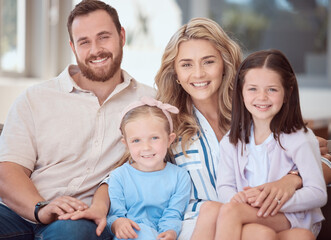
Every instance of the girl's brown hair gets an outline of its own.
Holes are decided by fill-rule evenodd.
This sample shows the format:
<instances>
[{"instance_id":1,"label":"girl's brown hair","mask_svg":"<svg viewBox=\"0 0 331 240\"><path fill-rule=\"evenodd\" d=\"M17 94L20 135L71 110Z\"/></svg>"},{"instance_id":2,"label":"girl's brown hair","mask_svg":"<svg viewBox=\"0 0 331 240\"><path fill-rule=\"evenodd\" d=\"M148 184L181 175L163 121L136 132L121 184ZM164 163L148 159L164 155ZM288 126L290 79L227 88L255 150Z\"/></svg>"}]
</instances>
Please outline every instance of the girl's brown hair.
<instances>
[{"instance_id":1,"label":"girl's brown hair","mask_svg":"<svg viewBox=\"0 0 331 240\"><path fill-rule=\"evenodd\" d=\"M249 70L259 68L266 68L275 72L281 77L282 85L284 89L284 102L279 112L275 115L270 124L270 129L273 133L275 139L279 141L279 137L280 133L291 133L303 128L306 133L307 129L303 120L300 107L299 96L299 91L296 77L292 67L285 55L281 51L272 49L270 50L264 50L253 53L246 58L239 67L235 80L232 101L232 116L231 129L229 134L230 142L236 145L239 140L246 143L249 142L250 131L252 122L252 117L250 113L245 107L242 92L246 74Z\"/></svg>"}]
</instances>

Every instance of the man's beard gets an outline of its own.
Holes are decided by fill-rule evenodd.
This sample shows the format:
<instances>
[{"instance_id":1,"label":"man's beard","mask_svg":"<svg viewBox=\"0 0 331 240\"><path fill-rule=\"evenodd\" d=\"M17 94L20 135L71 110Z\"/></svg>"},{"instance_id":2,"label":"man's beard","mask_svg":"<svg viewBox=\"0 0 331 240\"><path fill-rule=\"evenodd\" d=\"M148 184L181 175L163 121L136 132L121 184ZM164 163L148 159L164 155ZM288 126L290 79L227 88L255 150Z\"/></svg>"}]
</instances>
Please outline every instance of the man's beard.
<instances>
[{"instance_id":1,"label":"man's beard","mask_svg":"<svg viewBox=\"0 0 331 240\"><path fill-rule=\"evenodd\" d=\"M92 55L87 59L85 60L85 64L81 61L78 58L76 54L76 60L79 67L83 76L92 81L104 82L108 80L113 77L116 72L120 69L123 54L123 50L124 49L120 48L119 54L117 57L113 58L113 54L112 53L107 51L107 52L103 51L97 55ZM109 68L98 69L98 71L93 70L93 69L88 66L89 62L97 59L98 57L101 59L106 57L112 59L113 61Z\"/></svg>"}]
</instances>

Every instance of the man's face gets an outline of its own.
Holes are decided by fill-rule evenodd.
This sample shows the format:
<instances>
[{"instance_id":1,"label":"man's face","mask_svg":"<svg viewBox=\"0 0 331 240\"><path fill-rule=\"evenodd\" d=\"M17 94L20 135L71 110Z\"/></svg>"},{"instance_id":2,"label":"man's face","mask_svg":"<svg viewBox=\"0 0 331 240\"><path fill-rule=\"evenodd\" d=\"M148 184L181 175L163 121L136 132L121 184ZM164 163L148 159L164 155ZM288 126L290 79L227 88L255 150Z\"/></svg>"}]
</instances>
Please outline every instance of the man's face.
<instances>
[{"instance_id":1,"label":"man's face","mask_svg":"<svg viewBox=\"0 0 331 240\"><path fill-rule=\"evenodd\" d=\"M125 40L124 30L122 29L121 34L118 34L114 22L105 10L97 10L87 15L76 17L72 24L72 34L73 40L70 44L75 55L79 67L83 75L87 78L93 81L99 81L103 82L112 78L120 69L123 53L123 47Z\"/></svg>"}]
</instances>

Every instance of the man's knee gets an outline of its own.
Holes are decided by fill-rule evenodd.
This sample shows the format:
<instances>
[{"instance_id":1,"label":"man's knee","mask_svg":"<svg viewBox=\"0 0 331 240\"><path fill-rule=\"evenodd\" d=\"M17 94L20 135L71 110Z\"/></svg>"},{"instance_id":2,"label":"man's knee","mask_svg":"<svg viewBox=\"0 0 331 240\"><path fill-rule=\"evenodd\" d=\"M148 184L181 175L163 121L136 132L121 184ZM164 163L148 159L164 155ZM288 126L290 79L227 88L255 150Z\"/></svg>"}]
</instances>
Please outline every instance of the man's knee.
<instances>
[{"instance_id":1,"label":"man's knee","mask_svg":"<svg viewBox=\"0 0 331 240\"><path fill-rule=\"evenodd\" d=\"M46 239L55 240L59 239L82 240L86 239L87 240L105 240L112 239L112 236L107 226L99 238L96 234L96 229L97 225L93 222L89 220L83 219L79 220L59 220L54 222L50 224L46 227L39 234L42 239Z\"/></svg>"},{"instance_id":2,"label":"man's knee","mask_svg":"<svg viewBox=\"0 0 331 240\"><path fill-rule=\"evenodd\" d=\"M2 204L0 204L0 239L33 239L34 232L33 231L33 224L25 220L13 211L6 206Z\"/></svg>"}]
</instances>

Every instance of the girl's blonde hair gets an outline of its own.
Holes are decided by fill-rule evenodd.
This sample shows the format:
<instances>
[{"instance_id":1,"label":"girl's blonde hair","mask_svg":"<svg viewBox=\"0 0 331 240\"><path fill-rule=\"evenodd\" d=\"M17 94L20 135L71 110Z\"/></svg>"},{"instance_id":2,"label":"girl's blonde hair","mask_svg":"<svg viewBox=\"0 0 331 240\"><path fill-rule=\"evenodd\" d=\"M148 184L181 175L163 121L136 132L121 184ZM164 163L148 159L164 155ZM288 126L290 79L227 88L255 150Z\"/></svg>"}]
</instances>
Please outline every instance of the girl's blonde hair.
<instances>
[{"instance_id":1,"label":"girl's blonde hair","mask_svg":"<svg viewBox=\"0 0 331 240\"><path fill-rule=\"evenodd\" d=\"M166 116L163 111L159 108L155 106L152 106L145 105L137 107L136 107L128 111L123 117L120 125L120 129L124 138L126 138L125 127L128 123L133 121L140 117L152 116L153 117L159 118L164 124L164 128L167 133L170 134L170 125L168 120ZM113 169L114 169L122 165L132 158L131 157L129 150L127 149L122 158L114 165ZM170 149L168 149L168 152L166 156L164 161L167 162L167 161L172 162L172 153Z\"/></svg>"},{"instance_id":2,"label":"girl's blonde hair","mask_svg":"<svg viewBox=\"0 0 331 240\"><path fill-rule=\"evenodd\" d=\"M178 137L181 137L181 146L186 155L186 150L191 142L192 137L199 132L199 127L196 119L193 113L193 103L189 94L176 82L177 78L174 63L179 51L179 45L183 42L195 39L200 39L210 41L213 45L221 54L224 64L224 71L223 78L218 93L219 115L220 113L219 128L223 135L230 129L232 93L233 85L237 69L241 61L242 54L239 45L229 37L221 27L217 23L210 19L206 18L194 18L184 25L173 35L165 49L162 59L161 66L155 78L155 83L158 89L157 95L157 99L175 106L179 109L180 113L173 118L175 131Z\"/></svg>"}]
</instances>

